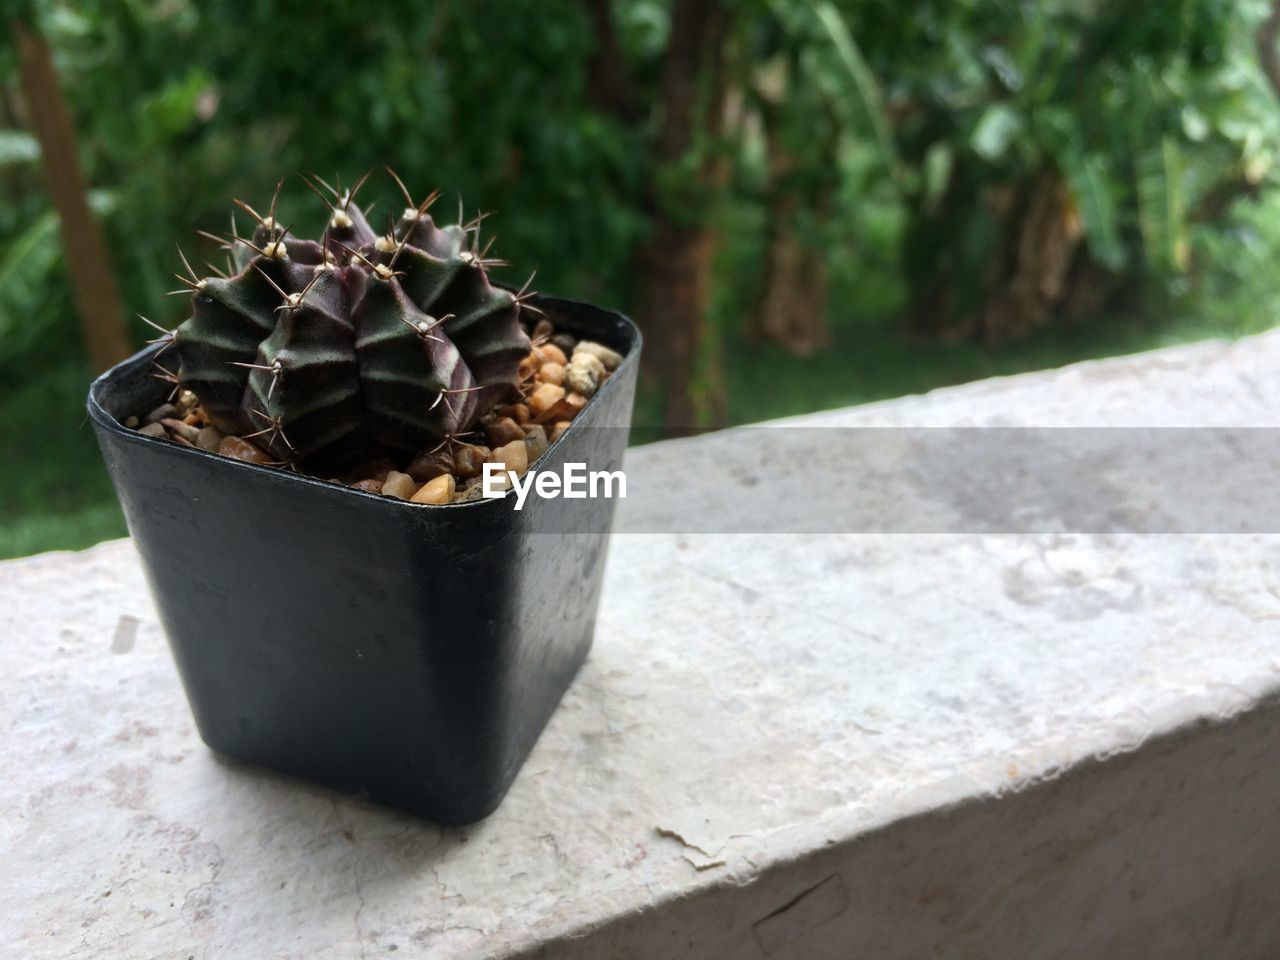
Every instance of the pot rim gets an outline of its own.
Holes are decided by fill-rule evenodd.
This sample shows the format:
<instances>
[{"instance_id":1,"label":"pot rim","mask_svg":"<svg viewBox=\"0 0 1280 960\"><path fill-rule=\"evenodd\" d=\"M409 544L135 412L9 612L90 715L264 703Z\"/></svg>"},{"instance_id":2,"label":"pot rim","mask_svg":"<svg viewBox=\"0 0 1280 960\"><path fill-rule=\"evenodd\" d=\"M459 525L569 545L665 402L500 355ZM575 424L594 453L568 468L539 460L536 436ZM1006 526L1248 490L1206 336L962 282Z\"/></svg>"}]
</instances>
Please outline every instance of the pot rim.
<instances>
[{"instance_id":1,"label":"pot rim","mask_svg":"<svg viewBox=\"0 0 1280 960\"><path fill-rule=\"evenodd\" d=\"M428 509L478 509L504 502L514 491L509 487L500 497L442 504L425 504L369 492L311 475L237 459L193 446L188 447L169 440L151 436L127 427L105 409L98 397L99 390L114 376L122 374L124 369L160 352L166 344L155 344L140 350L109 368L94 378L89 387L86 403L89 418L99 429L108 430L130 443L160 445L181 455L194 455L221 464L250 470L273 478L273 482L294 482L328 491L342 490L351 495L397 507ZM637 362L643 343L643 336L637 324L626 314L584 302L539 296L537 300L560 302L576 307L587 307L612 315L628 327L633 339L623 356L619 371ZM604 384L588 401L582 412L590 408L598 398L615 389L620 378L615 375L608 378ZM556 441L549 444L543 459L559 446L579 422L576 417Z\"/></svg>"}]
</instances>

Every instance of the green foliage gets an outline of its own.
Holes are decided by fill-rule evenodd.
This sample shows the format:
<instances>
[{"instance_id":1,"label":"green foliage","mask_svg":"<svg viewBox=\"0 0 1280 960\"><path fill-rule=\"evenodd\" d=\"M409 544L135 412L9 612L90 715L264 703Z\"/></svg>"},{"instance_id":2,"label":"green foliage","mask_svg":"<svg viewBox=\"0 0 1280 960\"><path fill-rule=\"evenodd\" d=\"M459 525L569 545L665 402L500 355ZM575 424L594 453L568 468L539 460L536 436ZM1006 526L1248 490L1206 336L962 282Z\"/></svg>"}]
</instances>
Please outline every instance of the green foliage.
<instances>
[{"instance_id":1,"label":"green foliage","mask_svg":"<svg viewBox=\"0 0 1280 960\"><path fill-rule=\"evenodd\" d=\"M900 183L903 178L902 165L885 111L879 86L847 25L831 2L825 0L814 8L814 15L828 36L851 83L852 100L860 105L861 111L872 131L883 162L895 181Z\"/></svg>"},{"instance_id":2,"label":"green foliage","mask_svg":"<svg viewBox=\"0 0 1280 960\"><path fill-rule=\"evenodd\" d=\"M197 257L190 229L227 230L225 196L249 196L283 169L353 177L388 160L413 182L452 185L467 202L468 217L479 202L498 213L488 222L511 261L539 269L540 286L606 299L629 287L629 251L647 222L639 200L642 130L585 109L583 65L593 42L584 12L574 0L510 0L497 15L480 15L469 1L443 0L406 16L374 16L364 7L334 0L277 4L136 0L125 4L100 0L70 6L45 1L38 21L50 42L83 131L88 179L127 199L108 225L127 302L149 313L165 303L159 322L179 321L180 305L161 300L170 287L175 238ZM38 201L11 224L0 219L0 251L40 214ZM32 200L41 197L35 172L28 160L14 186ZM637 40L649 45L652 25L639 24Z\"/></svg>"},{"instance_id":3,"label":"green foliage","mask_svg":"<svg viewBox=\"0 0 1280 960\"><path fill-rule=\"evenodd\" d=\"M50 310L32 310L32 305L44 303L62 270L61 248L58 219L52 210L44 210L6 245L0 258L0 369L27 364L47 351L59 334L62 325ZM106 192L96 191L90 194L90 206L99 217L109 218L114 208L114 198ZM62 303L62 297L53 302Z\"/></svg>"},{"instance_id":4,"label":"green foliage","mask_svg":"<svg viewBox=\"0 0 1280 960\"><path fill-rule=\"evenodd\" d=\"M38 144L33 136L25 132L16 130L2 130L0 134L0 168L32 163L38 160L40 154Z\"/></svg>"},{"instance_id":5,"label":"green foliage","mask_svg":"<svg viewBox=\"0 0 1280 960\"><path fill-rule=\"evenodd\" d=\"M22 384L0 392L0 457L6 465L0 479L0 559L54 548L77 549L125 533L125 526L101 462L101 456L84 412L84 395L90 372L82 362L74 361L42 371Z\"/></svg>"},{"instance_id":6,"label":"green foliage","mask_svg":"<svg viewBox=\"0 0 1280 960\"><path fill-rule=\"evenodd\" d=\"M250 4L220 0L23 0L22 12L49 40L79 127L85 172L104 223L127 307L171 327L186 316L182 298L170 298L176 238L198 266L217 251L190 236L191 227L226 232L226 196L254 197L284 169L352 178L387 161L412 182L453 186L468 204L498 211L486 224L511 262L538 269L538 288L625 307L633 300L635 250L653 224L655 198L677 197L690 214L715 216L725 241L715 292L717 320L729 347L730 408L735 417L761 417L999 370L1156 342L1165 330L1236 333L1269 326L1280 313L1278 300L1280 108L1256 61L1252 34L1269 7L1265 0L725 0L733 20L729 66L731 122L723 142L699 142L697 155L657 169L652 162L670 0L616 0L614 14L633 111L614 113L593 103L588 64L598 42L581 0L438 0L391 12L336 0ZM1169 328L1132 326L1130 338L1064 341L1058 332L1026 350L990 357L975 348L936 353L903 346L900 315L944 271L956 281L946 309L961 315L977 306L1009 225L993 211L991 197L1023 188L1047 169L1064 179L1089 259L1130 290L1147 315L1176 318ZM13 48L0 38L0 399L16 423L38 402L30 422L77 416L83 377L64 360L78 335L54 217L40 181L38 148L22 120ZM742 322L757 295L771 192L780 182L762 144L763 91L787 74L772 122L797 161L780 181L803 200L795 221L806 247L829 265L835 347L807 366L742 343ZM689 191L689 166L714 149L731 168L724 196ZM56 475L90 475L94 462L80 451ZM75 402L28 389L36 378L64 386ZM290 223L305 235L321 228L320 214ZM761 380L767 370L786 381L775 390ZM105 495L96 473L84 488ZM27 488L11 502L36 505ZM60 519L32 529L68 530ZM41 474L30 489L53 489ZM831 196L830 211L809 201Z\"/></svg>"},{"instance_id":7,"label":"green foliage","mask_svg":"<svg viewBox=\"0 0 1280 960\"><path fill-rule=\"evenodd\" d=\"M9 243L0 266L0 359L18 359L26 356L41 331L23 315L24 305L38 301L60 256L57 219L52 211L45 211L22 232Z\"/></svg>"},{"instance_id":8,"label":"green foliage","mask_svg":"<svg viewBox=\"0 0 1280 960\"><path fill-rule=\"evenodd\" d=\"M1249 41L1258 6L1242 11L1226 0L1182 0L1174 4L1144 0L1133 4L1030 3L975 0L965 4L929 3L911 5L911 12L877 21L885 28L863 37L876 70L896 77L888 109L905 117L898 132L916 186L915 205L923 211L936 201L938 187L926 175L932 150L952 151L952 217L990 219L986 194L993 185L1023 181L1056 168L1069 182L1093 258L1112 271L1136 271L1158 285L1185 274L1190 266L1187 243L1188 217L1198 198L1229 176L1247 177L1255 183L1268 173L1278 134L1274 94L1259 81ZM934 56L912 57L909 51L931 41L938 46ZM990 233L971 226L959 234L978 238ZM853 16L879 5L856 4Z\"/></svg>"},{"instance_id":9,"label":"green foliage","mask_svg":"<svg viewBox=\"0 0 1280 960\"><path fill-rule=\"evenodd\" d=\"M1280 324L1280 227L1280 191L1267 191L1257 203L1240 201L1235 205L1232 228L1224 230L1208 225L1193 226L1190 238L1193 261L1198 264L1200 281L1195 298L1195 317L1207 333L1229 336L1257 333Z\"/></svg>"},{"instance_id":10,"label":"green foliage","mask_svg":"<svg viewBox=\"0 0 1280 960\"><path fill-rule=\"evenodd\" d=\"M341 0L261 5L215 0L92 0L78 4L40 0L34 20L50 41L85 135L89 179L124 199L109 225L128 303L151 310L171 284L172 240L194 227L225 230L222 196L248 194L283 168L352 176L387 159L417 183L448 183L499 212L491 223L511 261L538 267L543 287L623 303L630 301L632 251L649 226L648 185L680 179L679 169L646 169L648 127L589 107L585 66L596 42L581 4L568 0L513 0L482 16L470 0L438 0L404 17L375 16ZM1112 270L1147 273L1157 281L1186 272L1188 218L1222 176L1270 178L1280 131L1274 96L1257 70L1248 38L1266 4L1225 0L1143 0L1130 4L1069 0L928 0L907 5L888 0L739 0L731 5L748 73L764 32L780 30L801 52L805 83L792 85L786 108L801 131L823 122L824 99L834 103L846 136L873 147L881 167L839 219L854 234L877 198L892 205L901 189L911 218L938 232L930 215L944 213L945 242L976 244L963 260L982 262L993 230L981 200L987 185L1029 177L1049 163L1071 183L1093 257ZM653 103L666 34L665 2L617 3L616 20L636 103ZM0 251L19 244L43 213L29 134L0 131L0 176L22 200L0 218ZM36 329L66 331L64 297L30 303ZM756 146L747 129L731 146L749 171ZM968 199L957 209L939 211L948 184L961 184ZM43 280L47 270L37 258L28 273ZM0 60L12 88L12 60Z\"/></svg>"}]
</instances>

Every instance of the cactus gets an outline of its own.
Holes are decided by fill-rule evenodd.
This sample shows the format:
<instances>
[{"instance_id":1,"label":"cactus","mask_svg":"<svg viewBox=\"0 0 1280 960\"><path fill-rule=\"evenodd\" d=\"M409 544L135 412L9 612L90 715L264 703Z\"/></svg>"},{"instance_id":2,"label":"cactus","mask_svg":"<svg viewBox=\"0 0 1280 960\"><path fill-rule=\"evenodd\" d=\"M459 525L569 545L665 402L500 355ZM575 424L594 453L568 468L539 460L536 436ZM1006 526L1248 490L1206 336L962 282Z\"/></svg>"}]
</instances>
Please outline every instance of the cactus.
<instances>
[{"instance_id":1,"label":"cactus","mask_svg":"<svg viewBox=\"0 0 1280 960\"><path fill-rule=\"evenodd\" d=\"M479 222L438 227L428 212L439 193L416 205L400 179L391 174L407 201L402 215L383 235L374 231L353 198L368 175L347 191L308 183L328 205L328 223L319 242L298 238L277 221L278 189L266 216L237 201L257 222L251 237L219 238L231 253L228 273L200 277L183 257L192 304L191 316L166 337L178 357L177 370L165 374L196 395L207 419L222 432L252 439L282 463L339 459L346 452L380 448L413 452L471 430L478 417L516 392L520 362L531 346L519 320L529 295L491 286L487 269L500 263L478 249Z\"/></svg>"}]
</instances>

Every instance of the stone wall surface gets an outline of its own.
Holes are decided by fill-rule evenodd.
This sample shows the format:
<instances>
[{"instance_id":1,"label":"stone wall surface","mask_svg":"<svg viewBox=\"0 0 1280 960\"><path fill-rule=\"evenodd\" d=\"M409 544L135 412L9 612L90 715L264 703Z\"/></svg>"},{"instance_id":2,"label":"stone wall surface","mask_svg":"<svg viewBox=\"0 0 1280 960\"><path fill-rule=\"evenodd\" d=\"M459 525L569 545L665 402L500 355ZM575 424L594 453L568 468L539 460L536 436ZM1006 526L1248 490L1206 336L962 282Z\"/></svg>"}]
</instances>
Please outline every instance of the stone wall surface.
<instances>
[{"instance_id":1,"label":"stone wall surface","mask_svg":"<svg viewBox=\"0 0 1280 960\"><path fill-rule=\"evenodd\" d=\"M238 957L847 958L1275 958L1280 948L1280 537L1266 534L1070 534L806 535L634 533L614 537L594 651L497 813L471 828L440 828L359 800L217 759L198 740L130 541L0 563L0 863L0 955L20 957ZM1206 344L974 384L789 422L805 426L1114 425L1276 426L1280 404L1280 334ZM703 437L631 450L629 483L686 485ZM778 464L802 485L823 452L804 463Z\"/></svg>"}]
</instances>

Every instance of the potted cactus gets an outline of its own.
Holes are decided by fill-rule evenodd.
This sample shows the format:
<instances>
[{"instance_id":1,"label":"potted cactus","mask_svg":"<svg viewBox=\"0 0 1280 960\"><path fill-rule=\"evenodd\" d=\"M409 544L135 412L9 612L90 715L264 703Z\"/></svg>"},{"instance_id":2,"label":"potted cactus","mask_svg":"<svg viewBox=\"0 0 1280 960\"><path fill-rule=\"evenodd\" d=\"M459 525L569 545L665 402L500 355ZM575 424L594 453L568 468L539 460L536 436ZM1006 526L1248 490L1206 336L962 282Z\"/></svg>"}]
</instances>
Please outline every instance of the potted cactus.
<instances>
[{"instance_id":1,"label":"potted cactus","mask_svg":"<svg viewBox=\"0 0 1280 960\"><path fill-rule=\"evenodd\" d=\"M632 322L615 312L494 284L488 272L498 264L479 243L479 220L440 227L429 213L437 193L417 204L396 177L407 205L385 232L374 231L351 191L310 183L326 204L326 227L317 241L299 238L279 222L276 198L263 214L240 204L257 221L251 235L216 238L227 250L228 268L201 277L183 257L189 319L93 382L87 404L109 472L142 559L201 737L222 754L360 793L441 822L471 822L498 804L590 647L613 507L610 499L528 499L520 510L484 482L499 474L509 486L534 465L550 471L581 463L612 472L621 466L641 340Z\"/></svg>"}]
</instances>

